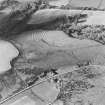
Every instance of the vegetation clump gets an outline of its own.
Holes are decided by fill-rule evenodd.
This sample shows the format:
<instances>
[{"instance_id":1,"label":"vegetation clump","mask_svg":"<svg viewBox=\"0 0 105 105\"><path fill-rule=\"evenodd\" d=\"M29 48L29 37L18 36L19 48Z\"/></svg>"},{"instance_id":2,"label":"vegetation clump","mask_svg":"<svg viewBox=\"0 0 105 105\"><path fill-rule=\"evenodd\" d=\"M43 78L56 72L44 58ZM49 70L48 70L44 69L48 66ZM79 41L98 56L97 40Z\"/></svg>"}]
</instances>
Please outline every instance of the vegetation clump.
<instances>
[{"instance_id":1,"label":"vegetation clump","mask_svg":"<svg viewBox=\"0 0 105 105\"><path fill-rule=\"evenodd\" d=\"M82 96L83 95L89 91L89 90L97 88L96 87L95 82L93 85L92 80L93 80L98 77L99 77L99 73L97 71L96 73L96 68L95 68L91 66L84 67L86 66L79 68L78 70L74 70L74 71L63 74L57 77L58 81L57 83L59 84L60 89L60 93L58 95L57 99L61 100L62 102L63 100L64 105L67 105L72 102L75 104L76 103L80 104L79 103L83 104L81 103L85 103L85 101ZM79 101L80 99L81 101L81 102ZM88 101L90 101L89 99Z\"/></svg>"},{"instance_id":2,"label":"vegetation clump","mask_svg":"<svg viewBox=\"0 0 105 105\"><path fill-rule=\"evenodd\" d=\"M105 44L105 26L103 25L77 25L69 23L70 24L66 23L68 24L61 24L59 28L57 29L59 30L63 30L66 34L67 32L68 36L73 37L79 39L88 39L96 41L102 44Z\"/></svg>"}]
</instances>

